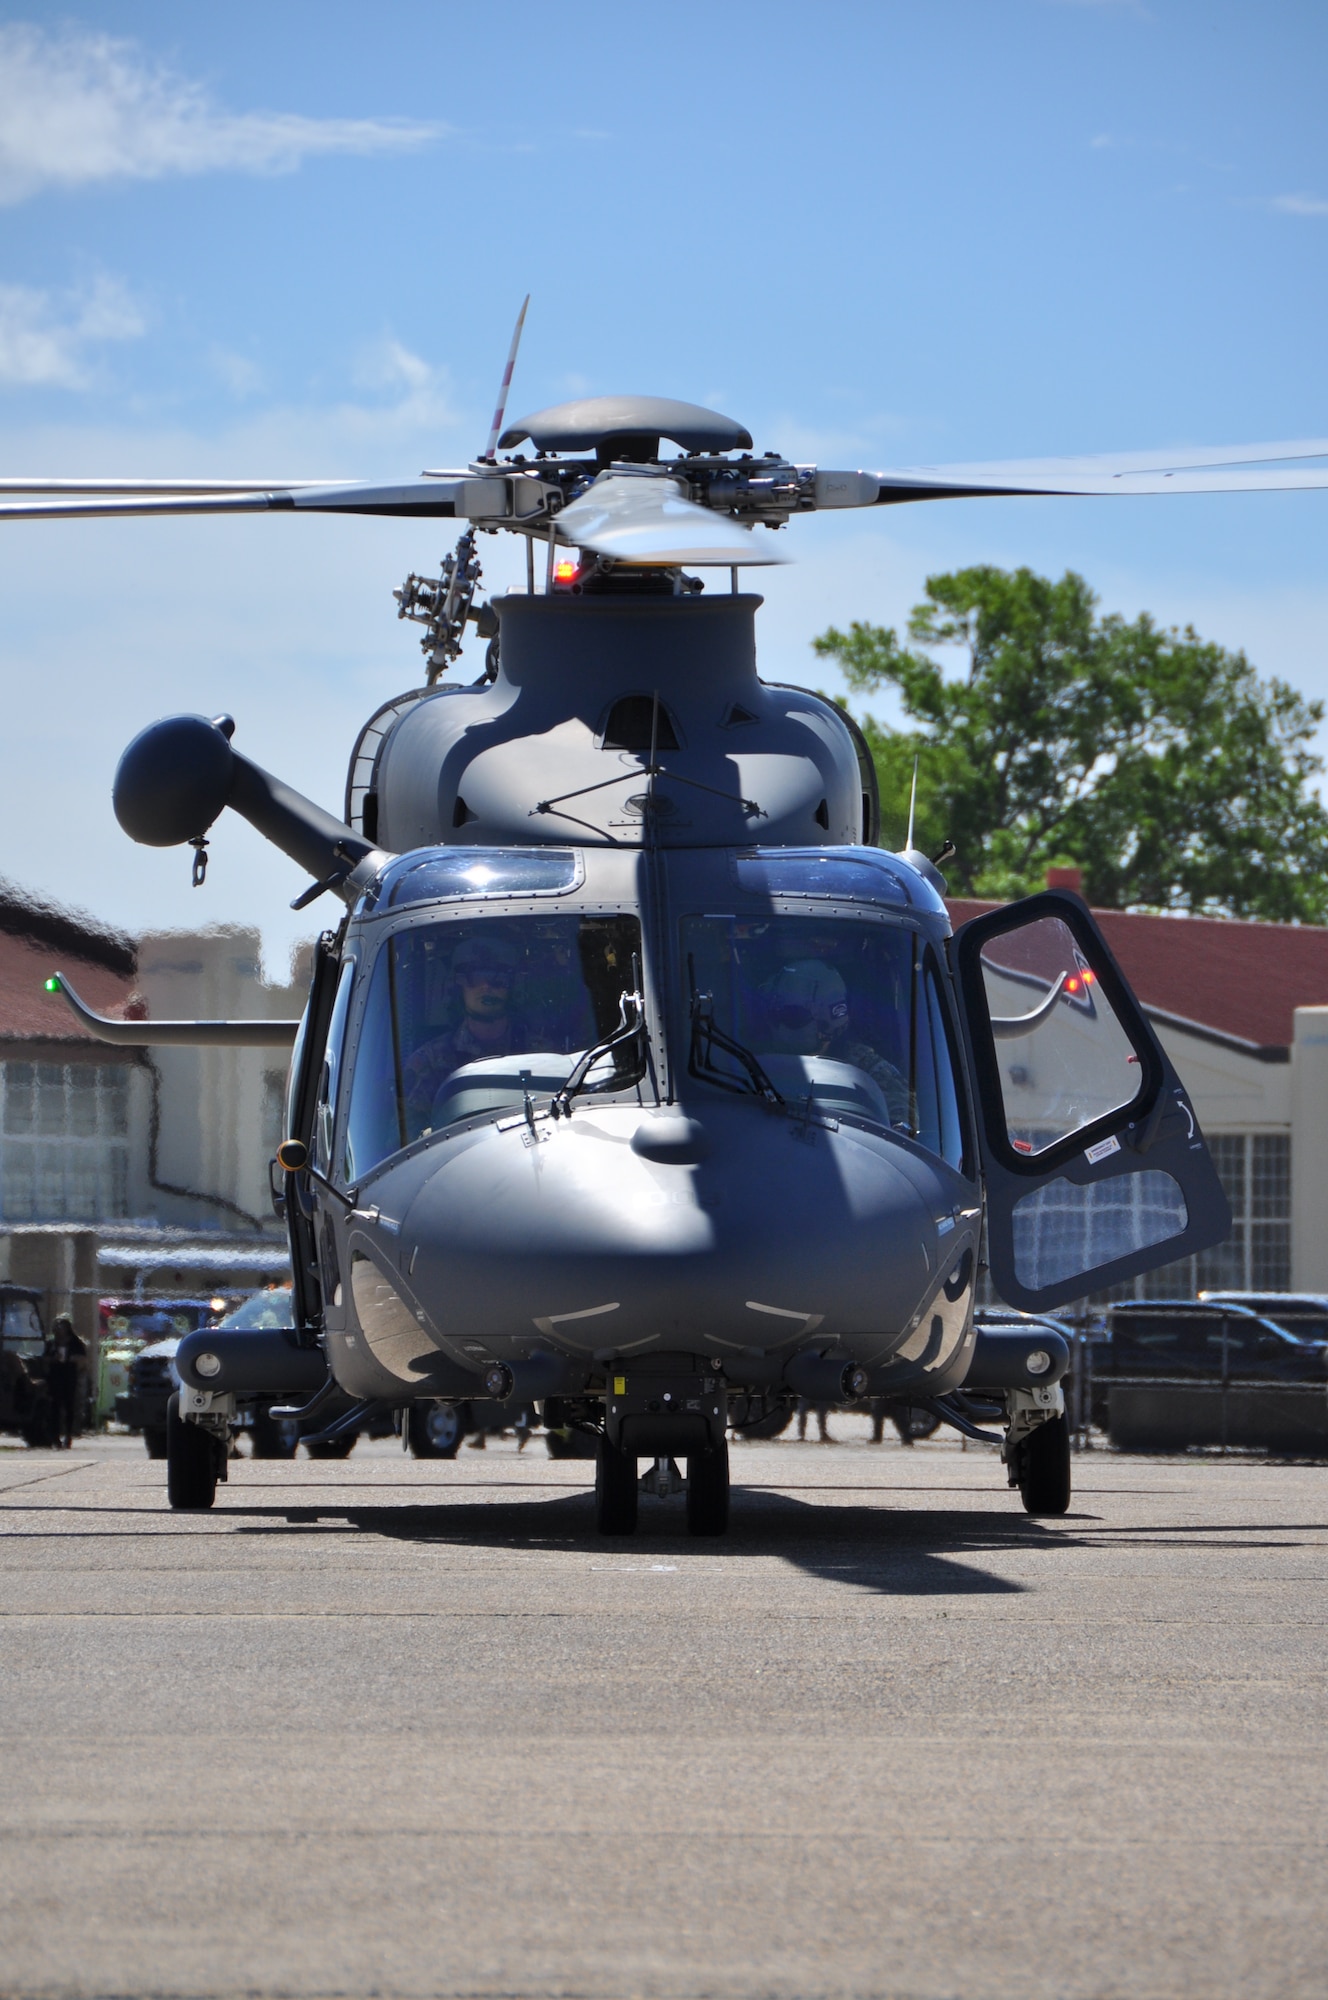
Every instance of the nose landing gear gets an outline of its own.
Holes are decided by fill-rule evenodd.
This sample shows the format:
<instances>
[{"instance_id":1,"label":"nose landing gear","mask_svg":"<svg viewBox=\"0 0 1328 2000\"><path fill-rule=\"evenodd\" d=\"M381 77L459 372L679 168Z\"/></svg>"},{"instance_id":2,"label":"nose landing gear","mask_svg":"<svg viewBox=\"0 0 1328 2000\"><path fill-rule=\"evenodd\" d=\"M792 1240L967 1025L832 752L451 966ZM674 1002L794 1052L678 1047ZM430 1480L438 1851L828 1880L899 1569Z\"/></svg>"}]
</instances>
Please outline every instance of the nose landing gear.
<instances>
[{"instance_id":1,"label":"nose landing gear","mask_svg":"<svg viewBox=\"0 0 1328 2000\"><path fill-rule=\"evenodd\" d=\"M685 1499L688 1534L695 1536L719 1536L727 1531L729 1515L729 1462L726 1438L709 1449L688 1454ZM636 1456L609 1441L603 1434L599 1441L596 1476L596 1523L599 1533L607 1535L629 1535L637 1530L639 1487ZM661 1481L659 1497L665 1497L670 1481Z\"/></svg>"},{"instance_id":2,"label":"nose landing gear","mask_svg":"<svg viewBox=\"0 0 1328 2000\"><path fill-rule=\"evenodd\" d=\"M717 1363L689 1354L658 1354L610 1366L597 1464L596 1495L597 1526L603 1534L632 1534L636 1525L638 1500L637 1461L643 1455L656 1460L656 1484L644 1483L661 1498L677 1490L673 1461L681 1457L687 1463L686 1516L689 1534L715 1536L726 1532L729 1511L728 1392Z\"/></svg>"}]
</instances>

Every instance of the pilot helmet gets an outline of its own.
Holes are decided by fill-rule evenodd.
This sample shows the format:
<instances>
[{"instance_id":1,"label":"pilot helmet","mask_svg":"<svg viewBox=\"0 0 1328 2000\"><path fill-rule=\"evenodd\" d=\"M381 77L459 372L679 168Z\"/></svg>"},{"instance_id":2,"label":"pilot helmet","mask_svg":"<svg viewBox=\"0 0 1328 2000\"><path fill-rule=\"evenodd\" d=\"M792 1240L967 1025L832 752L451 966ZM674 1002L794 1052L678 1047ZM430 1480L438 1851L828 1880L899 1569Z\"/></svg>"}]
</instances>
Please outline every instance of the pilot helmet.
<instances>
[{"instance_id":1,"label":"pilot helmet","mask_svg":"<svg viewBox=\"0 0 1328 2000\"><path fill-rule=\"evenodd\" d=\"M450 969L453 977L459 982L478 973L495 979L496 983L511 985L517 967L518 955L512 944L501 936L487 937L472 935L459 945L453 955Z\"/></svg>"},{"instance_id":2,"label":"pilot helmet","mask_svg":"<svg viewBox=\"0 0 1328 2000\"><path fill-rule=\"evenodd\" d=\"M838 971L821 959L800 959L782 965L770 987L771 1021L788 1045L803 1053L845 1029L849 1015L846 984Z\"/></svg>"}]
</instances>

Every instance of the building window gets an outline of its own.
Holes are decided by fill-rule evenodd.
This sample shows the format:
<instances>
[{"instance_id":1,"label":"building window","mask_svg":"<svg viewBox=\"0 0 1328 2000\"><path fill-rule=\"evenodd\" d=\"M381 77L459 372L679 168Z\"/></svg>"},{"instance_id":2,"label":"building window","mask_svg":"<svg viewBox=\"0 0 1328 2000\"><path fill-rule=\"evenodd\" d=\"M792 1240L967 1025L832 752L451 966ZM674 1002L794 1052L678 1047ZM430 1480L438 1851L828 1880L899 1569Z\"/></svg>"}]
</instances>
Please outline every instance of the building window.
<instances>
[{"instance_id":1,"label":"building window","mask_svg":"<svg viewBox=\"0 0 1328 2000\"><path fill-rule=\"evenodd\" d=\"M8 1061L0 1064L0 1206L6 1221L94 1221L128 1214L128 1110L130 1069L128 1065L84 1063L67 1064Z\"/></svg>"},{"instance_id":2,"label":"building window","mask_svg":"<svg viewBox=\"0 0 1328 2000\"><path fill-rule=\"evenodd\" d=\"M1124 1291L1124 1295L1146 1297L1193 1297L1198 1290L1287 1290L1291 1281L1291 1190L1289 1133L1209 1134L1207 1144L1232 1208L1233 1228L1226 1242L1198 1255L1147 1273Z\"/></svg>"},{"instance_id":3,"label":"building window","mask_svg":"<svg viewBox=\"0 0 1328 2000\"><path fill-rule=\"evenodd\" d=\"M1161 1266L1117 1287L1093 1293L1061 1310L1072 1316L1098 1310L1115 1301L1129 1298L1192 1299L1199 1290L1288 1290L1291 1283L1291 1180L1290 1135L1283 1133L1220 1133L1207 1135L1207 1145L1231 1205L1233 1220L1230 1238L1206 1252ZM1001 1304L986 1268L984 1231L983 1264L976 1293L978 1306Z\"/></svg>"}]
</instances>

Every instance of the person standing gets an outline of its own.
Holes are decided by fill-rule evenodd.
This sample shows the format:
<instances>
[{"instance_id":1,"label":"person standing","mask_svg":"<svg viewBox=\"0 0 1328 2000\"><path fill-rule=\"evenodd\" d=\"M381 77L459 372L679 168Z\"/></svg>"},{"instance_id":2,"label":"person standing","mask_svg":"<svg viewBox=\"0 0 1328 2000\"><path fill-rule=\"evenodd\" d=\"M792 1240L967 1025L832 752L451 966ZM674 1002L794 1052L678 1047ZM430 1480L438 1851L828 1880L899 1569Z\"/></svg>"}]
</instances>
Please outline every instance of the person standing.
<instances>
[{"instance_id":1,"label":"person standing","mask_svg":"<svg viewBox=\"0 0 1328 2000\"><path fill-rule=\"evenodd\" d=\"M82 1367L87 1355L86 1345L77 1334L68 1315L60 1314L52 1322L47 1370L47 1384L52 1406L55 1449L71 1449L74 1432L78 1427L78 1404Z\"/></svg>"}]
</instances>

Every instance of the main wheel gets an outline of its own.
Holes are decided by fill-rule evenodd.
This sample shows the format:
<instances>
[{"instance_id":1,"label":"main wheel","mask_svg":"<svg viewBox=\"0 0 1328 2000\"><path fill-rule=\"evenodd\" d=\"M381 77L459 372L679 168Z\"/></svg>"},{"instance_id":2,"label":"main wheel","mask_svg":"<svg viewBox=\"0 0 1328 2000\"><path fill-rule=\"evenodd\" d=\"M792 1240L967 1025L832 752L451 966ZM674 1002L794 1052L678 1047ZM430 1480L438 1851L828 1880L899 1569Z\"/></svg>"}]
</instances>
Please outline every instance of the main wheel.
<instances>
[{"instance_id":1,"label":"main wheel","mask_svg":"<svg viewBox=\"0 0 1328 2000\"><path fill-rule=\"evenodd\" d=\"M599 1532L608 1535L634 1534L637 1524L638 1493L635 1455L625 1453L612 1444L606 1435L602 1435L598 1445L596 1479L596 1524Z\"/></svg>"},{"instance_id":2,"label":"main wheel","mask_svg":"<svg viewBox=\"0 0 1328 2000\"><path fill-rule=\"evenodd\" d=\"M413 1403L408 1412L408 1439L410 1452L417 1458L454 1458L466 1432L466 1425L463 1411L455 1404L432 1401Z\"/></svg>"},{"instance_id":3,"label":"main wheel","mask_svg":"<svg viewBox=\"0 0 1328 2000\"><path fill-rule=\"evenodd\" d=\"M549 1457L555 1459L589 1459L597 1456L598 1439L590 1433L572 1428L555 1428L545 1432L546 1449Z\"/></svg>"},{"instance_id":4,"label":"main wheel","mask_svg":"<svg viewBox=\"0 0 1328 2000\"><path fill-rule=\"evenodd\" d=\"M210 1431L183 1418L180 1413L178 1395L172 1395L167 1406L167 1491L169 1503L175 1510L206 1510L213 1506L224 1446Z\"/></svg>"},{"instance_id":5,"label":"main wheel","mask_svg":"<svg viewBox=\"0 0 1328 2000\"><path fill-rule=\"evenodd\" d=\"M719 1536L727 1531L729 1512L729 1474L728 1447L726 1438L713 1450L691 1454L687 1461L686 1515L689 1534L696 1536Z\"/></svg>"},{"instance_id":6,"label":"main wheel","mask_svg":"<svg viewBox=\"0 0 1328 2000\"><path fill-rule=\"evenodd\" d=\"M251 1435L252 1454L257 1459L289 1459L295 1456L299 1441L298 1424L276 1421L270 1414L270 1406L260 1405L254 1413Z\"/></svg>"},{"instance_id":7,"label":"main wheel","mask_svg":"<svg viewBox=\"0 0 1328 2000\"><path fill-rule=\"evenodd\" d=\"M741 1441L756 1442L771 1440L780 1435L787 1429L794 1415L794 1402L790 1400L780 1404L753 1422L733 1425L734 1436Z\"/></svg>"},{"instance_id":8,"label":"main wheel","mask_svg":"<svg viewBox=\"0 0 1328 2000\"><path fill-rule=\"evenodd\" d=\"M891 1411L891 1418L902 1443L910 1445L916 1441L930 1437L940 1427L941 1419L929 1411L905 1405L895 1405Z\"/></svg>"},{"instance_id":9,"label":"main wheel","mask_svg":"<svg viewBox=\"0 0 1328 2000\"><path fill-rule=\"evenodd\" d=\"M310 1443L306 1447L312 1459L344 1459L349 1456L357 1441L358 1433L353 1431L331 1439Z\"/></svg>"},{"instance_id":10,"label":"main wheel","mask_svg":"<svg viewBox=\"0 0 1328 2000\"><path fill-rule=\"evenodd\" d=\"M1069 1425L1064 1413L1037 1426L1020 1445L1017 1467L1019 1488L1026 1511L1034 1515L1064 1515L1069 1508L1071 1496L1071 1455Z\"/></svg>"},{"instance_id":11,"label":"main wheel","mask_svg":"<svg viewBox=\"0 0 1328 2000\"><path fill-rule=\"evenodd\" d=\"M149 1459L158 1460L166 1458L168 1446L168 1436L166 1427L158 1426L144 1426L143 1437Z\"/></svg>"}]
</instances>

